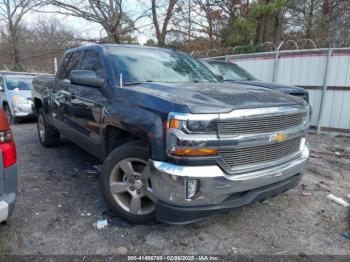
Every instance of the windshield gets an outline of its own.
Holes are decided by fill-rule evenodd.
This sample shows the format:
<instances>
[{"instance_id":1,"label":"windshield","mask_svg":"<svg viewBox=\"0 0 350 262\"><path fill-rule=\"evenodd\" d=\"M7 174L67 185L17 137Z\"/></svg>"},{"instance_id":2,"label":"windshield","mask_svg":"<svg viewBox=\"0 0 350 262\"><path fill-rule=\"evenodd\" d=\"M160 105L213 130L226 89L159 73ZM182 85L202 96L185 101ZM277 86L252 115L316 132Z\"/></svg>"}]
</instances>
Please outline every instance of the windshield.
<instances>
[{"instance_id":1,"label":"windshield","mask_svg":"<svg viewBox=\"0 0 350 262\"><path fill-rule=\"evenodd\" d=\"M170 82L174 83L179 82L217 82L216 78L208 69L195 59L190 56L185 54L167 50L142 48L112 48L110 50L111 61L116 73L116 78L119 79L122 73L123 84L129 84L143 82Z\"/></svg>"},{"instance_id":2,"label":"windshield","mask_svg":"<svg viewBox=\"0 0 350 262\"><path fill-rule=\"evenodd\" d=\"M32 83L33 77L14 76L6 76L6 85L8 90L31 90L32 88Z\"/></svg>"},{"instance_id":3,"label":"windshield","mask_svg":"<svg viewBox=\"0 0 350 262\"><path fill-rule=\"evenodd\" d=\"M247 80L256 80L256 78L252 76L252 75L245 70L236 64L225 62L206 61L204 62L208 67L215 75L222 76L224 81L228 81Z\"/></svg>"}]
</instances>

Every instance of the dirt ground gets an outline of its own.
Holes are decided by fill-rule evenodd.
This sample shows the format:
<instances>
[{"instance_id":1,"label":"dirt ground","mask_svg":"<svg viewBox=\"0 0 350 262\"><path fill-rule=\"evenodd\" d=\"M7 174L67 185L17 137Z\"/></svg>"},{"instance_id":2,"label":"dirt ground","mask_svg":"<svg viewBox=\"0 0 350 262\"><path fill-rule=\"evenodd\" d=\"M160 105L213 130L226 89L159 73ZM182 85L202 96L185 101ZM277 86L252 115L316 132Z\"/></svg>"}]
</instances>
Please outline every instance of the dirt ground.
<instances>
[{"instance_id":1,"label":"dirt ground","mask_svg":"<svg viewBox=\"0 0 350 262\"><path fill-rule=\"evenodd\" d=\"M350 254L350 241L340 235L347 230L347 209L327 199L327 194L331 193L346 200L346 195L350 193L350 137L338 137L309 135L312 151L308 168L302 181L296 188L262 203L257 203L227 214L218 215L197 223L183 226L173 226L162 224L143 226L130 225L116 218L109 219L109 225L101 230L96 229L96 222L107 208L100 191L98 180L98 171L94 166L100 164L96 159L68 141L64 141L61 147L48 149L40 146L37 137L34 123L24 123L12 127L17 145L19 162L19 189L16 209L9 222L0 226L0 254L145 254L149 255L166 254L297 254ZM310 192L311 196L303 196L303 192Z\"/></svg>"}]
</instances>

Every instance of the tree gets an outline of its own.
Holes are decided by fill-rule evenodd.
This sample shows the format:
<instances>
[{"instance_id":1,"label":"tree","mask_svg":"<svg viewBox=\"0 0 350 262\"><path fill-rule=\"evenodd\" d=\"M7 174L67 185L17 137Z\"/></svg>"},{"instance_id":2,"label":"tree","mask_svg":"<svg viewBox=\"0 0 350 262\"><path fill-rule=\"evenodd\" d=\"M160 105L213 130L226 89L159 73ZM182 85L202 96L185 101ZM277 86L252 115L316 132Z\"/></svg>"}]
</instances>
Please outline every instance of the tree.
<instances>
[{"instance_id":1,"label":"tree","mask_svg":"<svg viewBox=\"0 0 350 262\"><path fill-rule=\"evenodd\" d=\"M217 42L217 38L220 37L220 32L222 31L224 23L223 22L222 9L220 6L220 1L214 0L194 0L193 2L197 4L199 8L198 11L195 8L194 12L197 16L198 21L194 22L198 29L196 29L198 32L207 35L209 39L210 48L214 47L215 42Z\"/></svg>"},{"instance_id":2,"label":"tree","mask_svg":"<svg viewBox=\"0 0 350 262\"><path fill-rule=\"evenodd\" d=\"M246 45L250 44L251 40L254 39L256 23L255 23L254 19L248 17L246 18L242 18L238 17L228 25L228 27L223 30L222 34L223 40L223 44L224 42L226 46L234 47L235 46Z\"/></svg>"},{"instance_id":3,"label":"tree","mask_svg":"<svg viewBox=\"0 0 350 262\"><path fill-rule=\"evenodd\" d=\"M312 39L316 30L316 20L318 15L318 11L320 7L320 0L306 0L308 1L300 0L292 0L289 4L289 17L290 15L289 24L292 31L299 27L303 32L305 38Z\"/></svg>"},{"instance_id":4,"label":"tree","mask_svg":"<svg viewBox=\"0 0 350 262\"><path fill-rule=\"evenodd\" d=\"M11 52L7 52L9 49L7 35L1 34L0 41L0 59L1 63L0 67L3 67L2 64L8 65L12 65L12 70L16 70L38 72L54 73L54 58L60 58L64 51L70 48L80 45L81 43L79 34L68 27L59 20L54 18L50 18L48 19L39 19L31 22L30 26L23 24L18 28L19 40L19 45L17 46L19 55L19 63L14 66L11 61Z\"/></svg>"},{"instance_id":5,"label":"tree","mask_svg":"<svg viewBox=\"0 0 350 262\"><path fill-rule=\"evenodd\" d=\"M282 11L286 4L286 0L260 0L252 6L251 14L256 20L257 25L256 26L255 42L256 44L268 41L268 40L272 40L275 44L279 44L282 28ZM270 39L269 34L269 30L271 23L273 28L272 35L272 39Z\"/></svg>"},{"instance_id":6,"label":"tree","mask_svg":"<svg viewBox=\"0 0 350 262\"><path fill-rule=\"evenodd\" d=\"M27 54L22 57L22 62L28 69L41 72L54 72L54 58L60 58L64 51L70 48L77 46L81 44L79 34L71 29L56 18L51 18L47 19L39 19L33 23L32 27L28 29L27 37L21 48L22 53Z\"/></svg>"},{"instance_id":7,"label":"tree","mask_svg":"<svg viewBox=\"0 0 350 262\"><path fill-rule=\"evenodd\" d=\"M19 62L19 53L18 49L19 41L19 32L22 20L25 15L31 10L39 5L40 5L41 1L33 0L0 0L0 22L4 22L6 25L6 29L8 36L8 40L10 48L11 56L11 63L14 68L20 68Z\"/></svg>"},{"instance_id":8,"label":"tree","mask_svg":"<svg viewBox=\"0 0 350 262\"><path fill-rule=\"evenodd\" d=\"M242 19L243 18L247 18L250 7L250 0L224 0L220 1L220 6L225 14L227 15L228 24L234 23L233 22L238 18Z\"/></svg>"},{"instance_id":9,"label":"tree","mask_svg":"<svg viewBox=\"0 0 350 262\"><path fill-rule=\"evenodd\" d=\"M173 15L173 12L175 5L178 1L179 0L167 0L165 4L166 6L166 10L165 12L163 22L161 27L160 23L161 25L161 20L159 16L158 11L159 6L157 5L156 0L152 0L151 5L152 3L151 11L152 9L152 18L155 29L156 35L158 41L158 45L161 47L165 47L165 43L166 37L169 31L168 29L169 23Z\"/></svg>"},{"instance_id":10,"label":"tree","mask_svg":"<svg viewBox=\"0 0 350 262\"><path fill-rule=\"evenodd\" d=\"M123 36L130 33L135 30L134 23L123 11L122 4L123 0L88 0L84 1L78 0L63 1L59 1L49 0L49 3L54 6L61 7L64 11L56 11L59 13L76 17L82 18L86 20L100 24L103 27L107 34L109 42L119 43L123 43Z\"/></svg>"},{"instance_id":11,"label":"tree","mask_svg":"<svg viewBox=\"0 0 350 262\"><path fill-rule=\"evenodd\" d=\"M256 22L254 18L250 16L251 6L250 0L222 0L221 5L226 22L221 34L222 42L226 45L231 47L235 46L244 45L248 45L254 37L255 31Z\"/></svg>"}]
</instances>

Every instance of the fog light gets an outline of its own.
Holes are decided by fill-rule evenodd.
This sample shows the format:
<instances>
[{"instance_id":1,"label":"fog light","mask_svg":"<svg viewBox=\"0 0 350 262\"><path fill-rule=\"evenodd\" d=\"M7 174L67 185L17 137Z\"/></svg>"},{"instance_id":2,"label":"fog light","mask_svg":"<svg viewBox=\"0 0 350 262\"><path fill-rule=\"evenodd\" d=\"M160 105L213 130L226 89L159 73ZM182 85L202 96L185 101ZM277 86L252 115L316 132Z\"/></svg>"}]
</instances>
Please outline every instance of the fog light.
<instances>
[{"instance_id":1,"label":"fog light","mask_svg":"<svg viewBox=\"0 0 350 262\"><path fill-rule=\"evenodd\" d=\"M190 179L186 180L186 197L187 199L191 199L195 196L198 191L199 187L199 181L194 179Z\"/></svg>"}]
</instances>

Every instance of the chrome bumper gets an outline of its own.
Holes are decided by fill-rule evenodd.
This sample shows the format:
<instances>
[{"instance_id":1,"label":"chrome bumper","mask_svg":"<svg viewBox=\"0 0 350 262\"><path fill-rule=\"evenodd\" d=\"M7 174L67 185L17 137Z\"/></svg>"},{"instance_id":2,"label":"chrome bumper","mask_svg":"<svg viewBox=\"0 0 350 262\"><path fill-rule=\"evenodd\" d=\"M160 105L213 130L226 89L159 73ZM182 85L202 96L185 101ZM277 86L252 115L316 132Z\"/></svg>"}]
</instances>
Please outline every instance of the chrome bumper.
<instances>
[{"instance_id":1,"label":"chrome bumper","mask_svg":"<svg viewBox=\"0 0 350 262\"><path fill-rule=\"evenodd\" d=\"M208 166L181 166L169 163L149 160L148 169L150 174L153 192L157 200L171 205L180 206L195 206L216 205L221 203L227 198L234 193L242 192L254 189L282 181L297 174L303 173L309 157L309 150L306 144L299 157L279 165L268 168L262 170L235 175L231 175L224 172L218 165ZM190 200L186 199L186 179L198 179L200 184L199 192L194 199Z\"/></svg>"}]
</instances>

